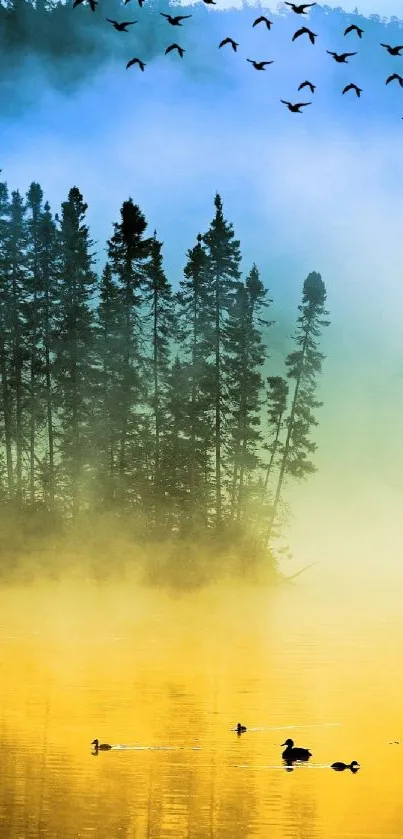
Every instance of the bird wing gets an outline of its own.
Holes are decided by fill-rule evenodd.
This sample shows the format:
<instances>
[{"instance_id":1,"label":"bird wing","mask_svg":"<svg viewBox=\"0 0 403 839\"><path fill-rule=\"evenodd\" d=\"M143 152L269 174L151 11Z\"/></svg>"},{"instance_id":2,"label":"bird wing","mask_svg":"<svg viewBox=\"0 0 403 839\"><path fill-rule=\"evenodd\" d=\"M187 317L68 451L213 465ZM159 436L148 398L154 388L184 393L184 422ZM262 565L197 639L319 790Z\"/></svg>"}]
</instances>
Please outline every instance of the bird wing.
<instances>
[{"instance_id":1,"label":"bird wing","mask_svg":"<svg viewBox=\"0 0 403 839\"><path fill-rule=\"evenodd\" d=\"M228 43L230 43L231 42L229 38L226 38L220 42L219 47L220 48Z\"/></svg>"},{"instance_id":2,"label":"bird wing","mask_svg":"<svg viewBox=\"0 0 403 839\"><path fill-rule=\"evenodd\" d=\"M299 103L295 103L295 107L299 107L306 106L311 104L313 103L307 102L301 102Z\"/></svg>"},{"instance_id":3,"label":"bird wing","mask_svg":"<svg viewBox=\"0 0 403 839\"><path fill-rule=\"evenodd\" d=\"M119 25L124 26L132 25L136 22L135 21L133 22L123 22Z\"/></svg>"},{"instance_id":4,"label":"bird wing","mask_svg":"<svg viewBox=\"0 0 403 839\"><path fill-rule=\"evenodd\" d=\"M337 55L335 54L337 53L333 52L326 50L327 53L333 56Z\"/></svg>"},{"instance_id":5,"label":"bird wing","mask_svg":"<svg viewBox=\"0 0 403 839\"><path fill-rule=\"evenodd\" d=\"M109 19L110 18L105 19L109 22L111 22L113 24L117 24L117 21Z\"/></svg>"},{"instance_id":6,"label":"bird wing","mask_svg":"<svg viewBox=\"0 0 403 839\"><path fill-rule=\"evenodd\" d=\"M132 59L127 63L126 68L126 69L130 68L133 65L139 60L137 59Z\"/></svg>"},{"instance_id":7,"label":"bird wing","mask_svg":"<svg viewBox=\"0 0 403 839\"><path fill-rule=\"evenodd\" d=\"M185 16L177 16L176 19L177 20L179 21L180 20L186 19L191 17L193 15L187 15Z\"/></svg>"},{"instance_id":8,"label":"bird wing","mask_svg":"<svg viewBox=\"0 0 403 839\"><path fill-rule=\"evenodd\" d=\"M394 73L395 74L390 75L386 81L386 85L387 84L391 81L395 79L399 79L399 78L398 74Z\"/></svg>"},{"instance_id":9,"label":"bird wing","mask_svg":"<svg viewBox=\"0 0 403 839\"><path fill-rule=\"evenodd\" d=\"M285 100L280 100L280 101L288 106L289 105L291 105L291 103Z\"/></svg>"},{"instance_id":10,"label":"bird wing","mask_svg":"<svg viewBox=\"0 0 403 839\"><path fill-rule=\"evenodd\" d=\"M344 57L348 57L353 56L357 54L356 52L351 52L353 53L343 53L342 56Z\"/></svg>"},{"instance_id":11,"label":"bird wing","mask_svg":"<svg viewBox=\"0 0 403 839\"><path fill-rule=\"evenodd\" d=\"M170 18L170 15L169 15L165 13L160 13L161 16L163 16L168 19Z\"/></svg>"},{"instance_id":12,"label":"bird wing","mask_svg":"<svg viewBox=\"0 0 403 839\"><path fill-rule=\"evenodd\" d=\"M305 32L305 30L306 29L302 28L298 30L294 33L294 34L292 38L292 42L293 41Z\"/></svg>"}]
</instances>

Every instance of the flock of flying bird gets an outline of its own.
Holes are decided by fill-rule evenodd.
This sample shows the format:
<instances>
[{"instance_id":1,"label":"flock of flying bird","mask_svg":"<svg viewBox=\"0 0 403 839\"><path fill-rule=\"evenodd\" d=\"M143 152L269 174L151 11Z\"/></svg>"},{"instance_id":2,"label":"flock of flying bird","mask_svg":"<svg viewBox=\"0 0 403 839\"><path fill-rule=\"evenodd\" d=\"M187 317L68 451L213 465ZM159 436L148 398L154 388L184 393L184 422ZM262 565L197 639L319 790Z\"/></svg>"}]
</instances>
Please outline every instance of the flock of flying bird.
<instances>
[{"instance_id":1,"label":"flock of flying bird","mask_svg":"<svg viewBox=\"0 0 403 839\"><path fill-rule=\"evenodd\" d=\"M293 34L292 41L304 35L308 37L313 46L318 35L306 26L302 26ZM285 0L285 5L289 6L298 15L307 15L306 9L315 6L317 2L298 4ZM170 26L182 26L182 21L192 17L192 15L175 15L159 12L165 18ZM339 53L327 50L326 51L338 64L349 63L348 58L355 56L357 52L347 52ZM118 32L128 32L127 27L135 24L139 21L125 21L119 22L113 19L105 18ZM283 99L279 100L293 113L302 113L301 108L308 106L313 102L299 102L293 103ZM393 57L402 57L403 45L392 46L388 44L379 44ZM252 64L257 71L264 71L268 65L275 62L270 60L257 61L247 57L246 61ZM354 31L360 40L365 30L354 24L350 24L344 31L344 37ZM342 95L354 90L357 97L361 97L362 89L356 84L351 82L342 89ZM176 50L182 59L186 50L177 43L171 43L165 50L166 55ZM226 37L220 42L219 49L230 45L235 53L239 45L232 37ZM269 31L274 23L262 14L253 22L253 28L263 22ZM137 64L142 72L147 64L138 57L134 57L127 62L126 69ZM396 80L403 89L403 76L394 71L386 80L386 85ZM313 95L317 86L306 79L298 86L298 92L307 86ZM99 0L87 0L93 12ZM216 0L202 0L207 5L217 5ZM74 0L73 8L87 1L85 0ZM145 0L137 0L140 9L144 4ZM126 6L130 0L124 0Z\"/></svg>"}]
</instances>

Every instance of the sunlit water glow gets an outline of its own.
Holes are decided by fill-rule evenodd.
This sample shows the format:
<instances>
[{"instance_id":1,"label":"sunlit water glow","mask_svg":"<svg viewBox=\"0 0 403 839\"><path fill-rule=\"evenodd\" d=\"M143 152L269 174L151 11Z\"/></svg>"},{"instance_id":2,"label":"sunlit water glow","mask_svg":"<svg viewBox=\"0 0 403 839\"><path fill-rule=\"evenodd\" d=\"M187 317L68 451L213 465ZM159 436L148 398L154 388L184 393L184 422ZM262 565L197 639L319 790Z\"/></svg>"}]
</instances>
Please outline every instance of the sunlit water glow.
<instances>
[{"instance_id":1,"label":"sunlit water glow","mask_svg":"<svg viewBox=\"0 0 403 839\"><path fill-rule=\"evenodd\" d=\"M283 586L276 592L233 585L180 596L138 588L134 585L41 584L31 588L3 589L0 595L0 742L1 746L0 835L9 839L43 837L125 836L140 839L246 839L337 839L403 838L402 768L403 740L403 671L401 667L403 623L398 586L361 590L316 583L311 571L296 586ZM311 761L286 772L281 760L281 744L289 737L312 752ZM357 773L332 771L331 762L359 760L361 767ZM113 744L113 750L93 754L92 739ZM249 730L238 737L233 728L240 722Z\"/></svg>"}]
</instances>

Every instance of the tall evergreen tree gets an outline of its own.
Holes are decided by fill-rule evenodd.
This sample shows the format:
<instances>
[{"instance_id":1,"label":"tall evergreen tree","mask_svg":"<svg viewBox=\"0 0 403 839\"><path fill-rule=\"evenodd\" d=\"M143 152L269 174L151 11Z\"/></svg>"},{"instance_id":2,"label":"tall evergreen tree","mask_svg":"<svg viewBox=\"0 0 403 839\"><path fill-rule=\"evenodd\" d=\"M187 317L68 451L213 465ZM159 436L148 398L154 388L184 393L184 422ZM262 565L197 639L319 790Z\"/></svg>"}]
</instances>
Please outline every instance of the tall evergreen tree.
<instances>
[{"instance_id":1,"label":"tall evergreen tree","mask_svg":"<svg viewBox=\"0 0 403 839\"><path fill-rule=\"evenodd\" d=\"M52 506L55 498L55 478L56 472L54 434L55 418L55 389L54 366L56 331L56 319L59 306L60 252L60 241L55 221L52 215L49 203L46 201L38 223L39 252L38 257L40 298L38 318L40 326L44 375L44 411L46 418L46 430L45 457L42 462L41 477L46 501ZM61 316L59 310L59 322Z\"/></svg>"},{"instance_id":2,"label":"tall evergreen tree","mask_svg":"<svg viewBox=\"0 0 403 839\"><path fill-rule=\"evenodd\" d=\"M315 399L316 377L321 371L324 355L319 351L318 346L322 328L330 324L326 317L328 313L325 308L326 290L320 274L316 272L310 272L304 283L295 338L297 349L290 353L286 361L289 378L294 380L295 384L290 413L287 423L287 433L282 456L276 490L268 528L267 538L270 538L275 520L285 476L289 474L301 478L315 470L314 464L307 457L315 451L316 446L309 438L311 427L317 424L312 411L322 404Z\"/></svg>"},{"instance_id":3,"label":"tall evergreen tree","mask_svg":"<svg viewBox=\"0 0 403 839\"><path fill-rule=\"evenodd\" d=\"M41 378L44 369L41 356L40 312L41 298L40 257L40 225L42 209L43 191L38 183L32 182L28 191L26 203L28 212L27 227L27 256L29 304L27 311L27 329L29 360L29 392L28 403L29 425L29 496L31 504L35 502L35 483L36 447L37 427L41 421L42 408L41 399Z\"/></svg>"},{"instance_id":4,"label":"tall evergreen tree","mask_svg":"<svg viewBox=\"0 0 403 839\"><path fill-rule=\"evenodd\" d=\"M184 269L184 276L180 282L180 290L177 296L179 329L178 338L181 349L181 356L186 363L188 371L189 391L187 397L189 405L189 425L187 432L190 441L189 454L189 490L197 519L207 519L206 499L206 482L210 477L208 466L209 462L209 450L213 441L211 425L208 413L211 403L210 387L211 383L213 334L212 312L209 300L209 283L208 258L200 233L197 237L197 244L187 252L187 262Z\"/></svg>"},{"instance_id":5,"label":"tall evergreen tree","mask_svg":"<svg viewBox=\"0 0 403 839\"><path fill-rule=\"evenodd\" d=\"M115 499L115 490L117 471L119 410L116 401L116 395L120 382L120 371L122 340L122 325L123 309L119 286L113 276L111 265L107 262L103 270L99 292L99 303L97 311L97 353L100 375L100 385L96 402L97 421L94 425L94 434L96 441L98 467L96 473L98 502L103 506L113 506Z\"/></svg>"},{"instance_id":6,"label":"tall evergreen tree","mask_svg":"<svg viewBox=\"0 0 403 839\"><path fill-rule=\"evenodd\" d=\"M1 386L1 403L3 419L3 436L6 454L6 465L8 497L11 501L14 497L13 435L12 404L12 394L9 382L10 373L9 368L11 353L11 334L10 325L11 303L11 289L9 253L10 202L6 183L0 181L0 364Z\"/></svg>"},{"instance_id":7,"label":"tall evergreen tree","mask_svg":"<svg viewBox=\"0 0 403 839\"><path fill-rule=\"evenodd\" d=\"M28 297L27 292L28 285L27 278L27 241L26 210L23 198L18 191L13 191L11 197L9 235L8 240L8 260L10 291L11 362L10 388L13 394L13 400L15 405L14 424L16 499L20 505L23 499L23 458L25 434L25 424L26 390L24 380L24 368L29 357L29 352L26 329Z\"/></svg>"},{"instance_id":8,"label":"tall evergreen tree","mask_svg":"<svg viewBox=\"0 0 403 839\"><path fill-rule=\"evenodd\" d=\"M154 464L154 491L156 504L161 503L161 446L164 422L164 399L166 388L169 360L169 339L174 322L172 289L164 273L161 250L163 244L158 241L155 232L151 245L151 255L147 272L148 298L150 304L152 357L152 376L153 384L151 404L153 414L155 431Z\"/></svg>"},{"instance_id":9,"label":"tall evergreen tree","mask_svg":"<svg viewBox=\"0 0 403 839\"><path fill-rule=\"evenodd\" d=\"M227 373L227 385L230 398L230 419L228 436L231 442L232 458L231 517L240 519L244 504L244 494L245 474L256 468L259 461L256 450L261 438L260 425L262 378L261 369L266 357L266 353L259 327L269 323L260 316L262 308L268 306L271 301L267 300L267 293L260 279L258 269L254 264L244 284L239 284L226 328L228 343L228 355L225 362Z\"/></svg>"},{"instance_id":10,"label":"tall evergreen tree","mask_svg":"<svg viewBox=\"0 0 403 839\"><path fill-rule=\"evenodd\" d=\"M83 480L91 462L90 452L94 389L96 385L94 343L94 314L91 301L96 285L96 277L92 269L94 260L91 250L93 246L85 220L87 206L77 186L69 190L68 200L62 203L61 217L56 217L59 224L60 240L60 263L59 308L57 320L57 337L55 370L59 400L59 442L65 476L68 483L73 517L79 512Z\"/></svg>"},{"instance_id":11,"label":"tall evergreen tree","mask_svg":"<svg viewBox=\"0 0 403 839\"><path fill-rule=\"evenodd\" d=\"M223 439L222 424L225 401L225 390L222 373L223 354L225 353L225 332L224 327L237 285L240 279L240 242L234 238L233 225L227 222L224 217L221 197L216 193L215 202L216 213L208 231L203 237L208 257L208 269L210 277L209 304L213 318L213 365L212 398L214 411L215 469L216 519L217 527L220 527L222 519L222 453Z\"/></svg>"},{"instance_id":12,"label":"tall evergreen tree","mask_svg":"<svg viewBox=\"0 0 403 839\"><path fill-rule=\"evenodd\" d=\"M144 330L144 312L142 307L146 280L146 274L153 240L144 238L147 222L139 207L130 198L121 205L121 221L114 224L114 234L108 242L108 255L113 274L118 281L122 304L122 323L120 341L120 378L115 392L118 411L119 459L119 483L120 503L124 503L130 481L130 473L132 477L141 467L138 454L140 426L141 422L139 407L145 404L147 397L147 381L145 353L142 346Z\"/></svg>"}]
</instances>

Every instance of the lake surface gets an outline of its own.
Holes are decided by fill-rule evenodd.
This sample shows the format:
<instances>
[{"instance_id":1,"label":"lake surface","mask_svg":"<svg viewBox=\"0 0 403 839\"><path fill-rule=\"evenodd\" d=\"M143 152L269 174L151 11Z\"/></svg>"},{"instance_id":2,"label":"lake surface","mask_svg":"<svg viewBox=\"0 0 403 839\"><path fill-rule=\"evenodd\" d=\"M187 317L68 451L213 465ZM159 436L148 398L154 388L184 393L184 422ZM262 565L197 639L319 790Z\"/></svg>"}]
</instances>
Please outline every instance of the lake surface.
<instances>
[{"instance_id":1,"label":"lake surface","mask_svg":"<svg viewBox=\"0 0 403 839\"><path fill-rule=\"evenodd\" d=\"M316 584L313 569L292 586L284 586L274 593L246 586L228 586L180 596L140 589L134 585L44 584L35 588L3 589L0 593L0 835L12 839L39 837L134 837L138 839L246 839L338 839L342 837L403 839L403 667L403 615L399 585L374 585L369 594L344 585ZM289 772L282 766L280 745L288 737L313 751L311 761ZM131 746L92 756L90 743L96 736L101 742ZM362 766L358 773L331 771L329 763L357 759ZM239 738L231 729L240 721L253 729Z\"/></svg>"}]
</instances>

